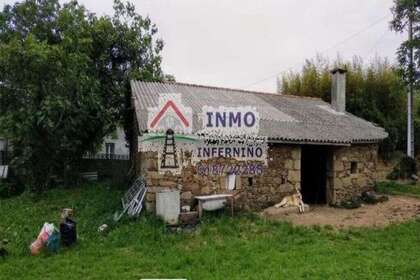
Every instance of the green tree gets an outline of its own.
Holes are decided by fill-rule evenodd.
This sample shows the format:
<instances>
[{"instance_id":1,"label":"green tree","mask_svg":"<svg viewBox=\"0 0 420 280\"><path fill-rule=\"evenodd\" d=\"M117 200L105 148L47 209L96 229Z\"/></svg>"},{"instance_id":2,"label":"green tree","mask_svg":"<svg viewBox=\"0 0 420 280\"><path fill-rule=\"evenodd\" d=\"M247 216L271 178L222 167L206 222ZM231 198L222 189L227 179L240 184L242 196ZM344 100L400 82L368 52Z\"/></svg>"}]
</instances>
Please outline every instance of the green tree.
<instances>
[{"instance_id":1,"label":"green tree","mask_svg":"<svg viewBox=\"0 0 420 280\"><path fill-rule=\"evenodd\" d=\"M401 45L398 51L398 59L400 64L402 76L407 84L412 81L415 87L420 87L420 0L394 0L394 5L392 9L393 19L390 24L391 29L401 33L405 31L408 27L410 19L411 19L413 27L413 39L404 41ZM414 59L412 68L410 64L410 51L413 47Z\"/></svg>"},{"instance_id":2,"label":"green tree","mask_svg":"<svg viewBox=\"0 0 420 280\"><path fill-rule=\"evenodd\" d=\"M7 137L13 143L14 159L12 163L25 174L26 183L34 190L41 191L48 187L50 175L59 174L67 178L84 154L97 148L104 136L114 131L117 124L126 123L130 121L127 103L130 99L129 81L134 78L144 80L159 80L163 77L160 66L161 62L160 52L163 47L162 41L155 38L157 30L150 20L137 14L132 3L124 4L118 0L114 2L114 15L98 17L73 0L61 6L58 0L27 0L12 6L6 5L0 15L0 134Z\"/></svg>"}]
</instances>

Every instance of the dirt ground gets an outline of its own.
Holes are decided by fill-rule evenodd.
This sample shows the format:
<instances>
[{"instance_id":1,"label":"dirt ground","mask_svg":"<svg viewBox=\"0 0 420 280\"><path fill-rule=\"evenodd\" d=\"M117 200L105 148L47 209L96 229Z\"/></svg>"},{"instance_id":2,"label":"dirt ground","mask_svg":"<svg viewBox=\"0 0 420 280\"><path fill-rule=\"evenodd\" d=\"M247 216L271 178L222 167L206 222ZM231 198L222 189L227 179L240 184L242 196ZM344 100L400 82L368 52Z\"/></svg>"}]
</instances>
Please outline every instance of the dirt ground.
<instances>
[{"instance_id":1,"label":"dirt ground","mask_svg":"<svg viewBox=\"0 0 420 280\"><path fill-rule=\"evenodd\" d=\"M288 213L284 209L271 207L264 210L261 215L269 219L290 221L294 224L303 225L331 225L337 228L362 227L384 227L390 224L403 222L416 217L420 217L420 199L406 196L389 196L389 201L372 205L364 205L357 209L344 209L325 206L310 206L310 210L302 215L296 212Z\"/></svg>"}]
</instances>

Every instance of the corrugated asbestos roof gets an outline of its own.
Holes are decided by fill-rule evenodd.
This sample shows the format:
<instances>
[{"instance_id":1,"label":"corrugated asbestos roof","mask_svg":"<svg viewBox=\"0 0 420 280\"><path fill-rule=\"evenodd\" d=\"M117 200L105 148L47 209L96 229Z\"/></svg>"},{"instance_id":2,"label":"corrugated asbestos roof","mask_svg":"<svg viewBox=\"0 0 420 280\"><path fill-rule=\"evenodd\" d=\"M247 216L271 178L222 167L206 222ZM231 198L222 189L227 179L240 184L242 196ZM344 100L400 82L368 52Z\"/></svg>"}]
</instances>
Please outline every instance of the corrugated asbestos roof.
<instances>
[{"instance_id":1,"label":"corrugated asbestos roof","mask_svg":"<svg viewBox=\"0 0 420 280\"><path fill-rule=\"evenodd\" d=\"M240 90L179 83L168 83L132 81L131 85L140 132L147 131L147 108L157 106L159 94L172 93L181 93L183 104L192 108L193 112L193 120L194 132L201 128L201 124L198 120L198 116L204 105L216 107L221 106L231 107L238 106L255 106L260 115L260 134L267 137L272 141L299 143L343 144L379 142L388 136L384 129L349 113L341 114L334 111L329 104L320 99Z\"/></svg>"}]
</instances>

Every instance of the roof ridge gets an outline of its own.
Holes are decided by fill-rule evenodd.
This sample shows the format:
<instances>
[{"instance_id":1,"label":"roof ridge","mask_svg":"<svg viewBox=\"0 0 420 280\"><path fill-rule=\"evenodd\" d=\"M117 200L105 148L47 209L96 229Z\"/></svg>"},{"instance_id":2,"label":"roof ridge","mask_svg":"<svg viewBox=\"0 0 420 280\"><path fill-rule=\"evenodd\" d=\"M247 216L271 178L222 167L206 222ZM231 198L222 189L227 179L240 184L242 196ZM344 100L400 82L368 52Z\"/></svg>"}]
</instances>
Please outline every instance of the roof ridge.
<instances>
[{"instance_id":1,"label":"roof ridge","mask_svg":"<svg viewBox=\"0 0 420 280\"><path fill-rule=\"evenodd\" d=\"M337 116L319 107L319 105L326 105L331 106L331 104L318 98L312 98L320 101L307 101L306 97L276 94L245 90L199 85L175 82L145 82L130 80L131 84L138 128L140 132L147 131L147 119L145 115L150 107L156 107L161 93L186 93L184 100L194 114L202 113L202 106L206 105L221 106L224 102L223 98L217 98L222 96L227 98L226 104L250 104L262 108L260 129L258 134L281 141L286 140L286 142L306 144L311 143L362 143L367 142L377 143L388 136L387 132L382 128L362 118L346 112L345 116ZM300 122L298 124L289 122L284 114ZM198 122L194 132L199 131L202 123ZM206 94L210 98L204 98Z\"/></svg>"},{"instance_id":2,"label":"roof ridge","mask_svg":"<svg viewBox=\"0 0 420 280\"><path fill-rule=\"evenodd\" d=\"M269 95L273 95L277 96L294 98L305 99L316 100L320 100L324 101L321 98L317 97L303 96L287 94L283 94L270 92L256 91L241 89L213 86L203 85L190 83L180 82L169 82L153 81L155 82L142 81L136 80L136 82L149 83L169 84L173 84L185 86L190 86L203 88L212 89L231 91L256 94Z\"/></svg>"}]
</instances>

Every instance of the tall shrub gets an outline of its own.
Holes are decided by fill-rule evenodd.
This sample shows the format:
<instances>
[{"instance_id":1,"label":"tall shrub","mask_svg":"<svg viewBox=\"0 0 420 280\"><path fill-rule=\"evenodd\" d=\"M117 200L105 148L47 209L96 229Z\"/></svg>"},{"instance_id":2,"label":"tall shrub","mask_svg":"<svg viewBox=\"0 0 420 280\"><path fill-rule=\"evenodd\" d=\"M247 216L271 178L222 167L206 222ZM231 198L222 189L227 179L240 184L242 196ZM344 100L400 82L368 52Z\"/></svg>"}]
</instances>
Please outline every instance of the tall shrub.
<instances>
[{"instance_id":1,"label":"tall shrub","mask_svg":"<svg viewBox=\"0 0 420 280\"><path fill-rule=\"evenodd\" d=\"M163 43L155 37L157 30L149 18L145 18L136 13L133 5L114 1L114 16L97 16L75 1L71 1L62 5L56 0L27 0L13 5L6 5L0 15L0 133L13 143L14 159L13 164L26 173L26 181L33 190L41 191L45 189L52 174L62 174L65 179L84 154L95 149L105 136L115 130L116 125L123 122L126 113L130 79L155 80L161 79L162 75L160 66Z\"/></svg>"},{"instance_id":2,"label":"tall shrub","mask_svg":"<svg viewBox=\"0 0 420 280\"><path fill-rule=\"evenodd\" d=\"M360 57L355 57L350 61L342 61L340 58L332 62L325 58L320 56L311 60L306 60L305 64L300 72L289 72L282 76L282 92L285 94L319 97L328 102L330 101L331 87L331 76L329 71L337 66L343 67L347 69L346 92L346 108L348 112L384 127L390 135L380 146L380 151L383 156L388 157L396 150L403 150L405 146L406 119L406 105L404 85L398 73L398 69L389 63L387 59L377 57L369 63L364 63Z\"/></svg>"}]
</instances>

